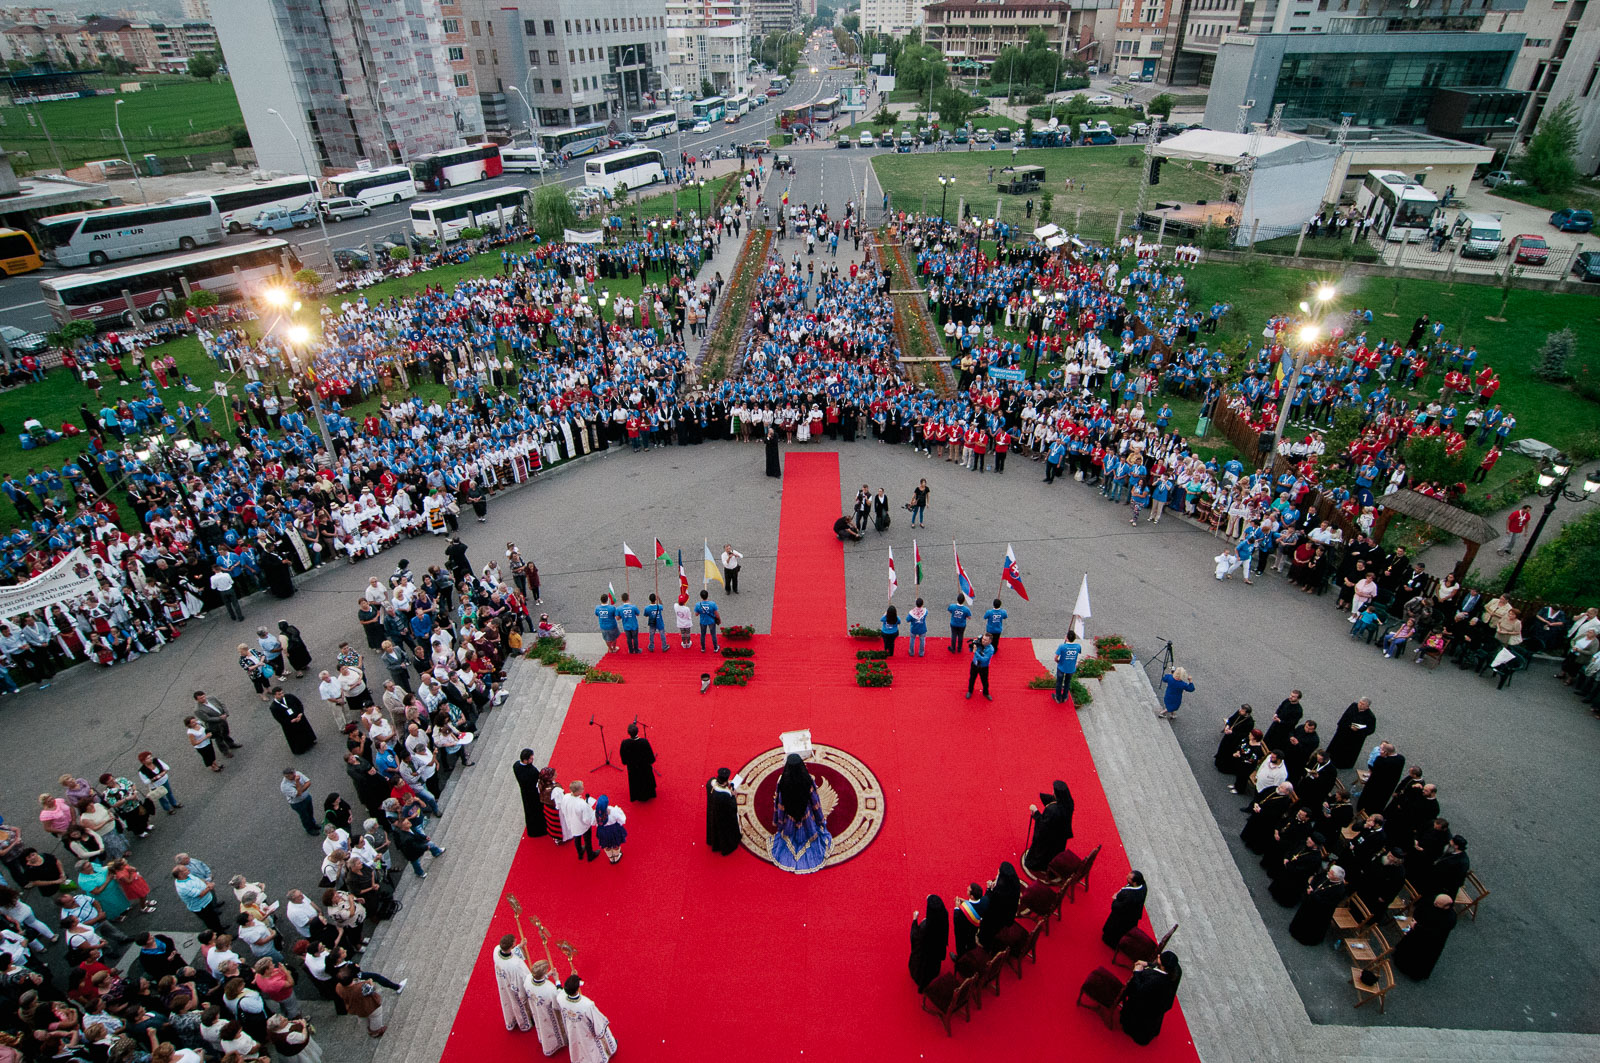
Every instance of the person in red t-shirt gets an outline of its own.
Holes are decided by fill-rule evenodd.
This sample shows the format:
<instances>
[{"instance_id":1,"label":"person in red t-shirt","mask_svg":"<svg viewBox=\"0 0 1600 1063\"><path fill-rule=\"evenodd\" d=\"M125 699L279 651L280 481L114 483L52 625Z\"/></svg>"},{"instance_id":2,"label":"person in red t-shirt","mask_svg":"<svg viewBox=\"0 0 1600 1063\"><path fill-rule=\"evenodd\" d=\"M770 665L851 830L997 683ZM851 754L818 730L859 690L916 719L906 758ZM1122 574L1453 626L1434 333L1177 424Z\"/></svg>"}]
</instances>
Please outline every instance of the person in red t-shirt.
<instances>
[{"instance_id":1,"label":"person in red t-shirt","mask_svg":"<svg viewBox=\"0 0 1600 1063\"><path fill-rule=\"evenodd\" d=\"M1501 456L1501 449L1496 445L1492 445L1471 477L1473 483L1483 483Z\"/></svg>"},{"instance_id":2,"label":"person in red t-shirt","mask_svg":"<svg viewBox=\"0 0 1600 1063\"><path fill-rule=\"evenodd\" d=\"M1003 474L1005 459L1011 445L1011 440L1008 430L1003 427L995 434L993 441L994 457L994 471L998 474Z\"/></svg>"},{"instance_id":3,"label":"person in red t-shirt","mask_svg":"<svg viewBox=\"0 0 1600 1063\"><path fill-rule=\"evenodd\" d=\"M973 455L973 468L980 474L985 471L986 457L989 445L989 438L987 432L979 426L973 430L970 444Z\"/></svg>"},{"instance_id":4,"label":"person in red t-shirt","mask_svg":"<svg viewBox=\"0 0 1600 1063\"><path fill-rule=\"evenodd\" d=\"M1514 551L1520 537L1531 521L1531 506L1525 505L1508 515L1506 523L1507 537L1504 543L1497 552L1503 555L1508 555Z\"/></svg>"}]
</instances>

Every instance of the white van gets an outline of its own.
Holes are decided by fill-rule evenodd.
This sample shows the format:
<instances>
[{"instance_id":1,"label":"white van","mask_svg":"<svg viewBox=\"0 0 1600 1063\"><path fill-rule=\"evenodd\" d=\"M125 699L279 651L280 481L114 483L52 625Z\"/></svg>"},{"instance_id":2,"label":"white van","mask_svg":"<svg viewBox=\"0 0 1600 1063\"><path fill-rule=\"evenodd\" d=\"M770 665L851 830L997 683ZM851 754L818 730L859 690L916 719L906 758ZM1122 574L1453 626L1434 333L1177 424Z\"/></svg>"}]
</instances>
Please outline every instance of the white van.
<instances>
[{"instance_id":1,"label":"white van","mask_svg":"<svg viewBox=\"0 0 1600 1063\"><path fill-rule=\"evenodd\" d=\"M1477 212L1459 212L1452 229L1460 241L1460 253L1466 257L1494 259L1500 254L1503 241L1503 231L1500 215Z\"/></svg>"},{"instance_id":2,"label":"white van","mask_svg":"<svg viewBox=\"0 0 1600 1063\"><path fill-rule=\"evenodd\" d=\"M537 147L508 148L501 148L502 169L507 172L524 172L541 173L544 169L543 150Z\"/></svg>"}]
</instances>

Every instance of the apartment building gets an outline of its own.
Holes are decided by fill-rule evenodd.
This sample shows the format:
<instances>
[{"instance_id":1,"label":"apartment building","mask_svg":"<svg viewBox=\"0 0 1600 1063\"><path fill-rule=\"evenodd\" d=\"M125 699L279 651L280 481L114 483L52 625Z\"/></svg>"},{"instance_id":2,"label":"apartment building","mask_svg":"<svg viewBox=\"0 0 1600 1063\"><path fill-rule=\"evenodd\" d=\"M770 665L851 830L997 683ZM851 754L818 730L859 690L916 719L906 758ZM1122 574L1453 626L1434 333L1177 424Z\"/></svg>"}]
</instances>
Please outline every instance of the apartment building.
<instances>
[{"instance_id":1,"label":"apartment building","mask_svg":"<svg viewBox=\"0 0 1600 1063\"><path fill-rule=\"evenodd\" d=\"M749 86L750 40L749 6L744 0L666 0L668 66L667 81L670 86L697 94L702 84L709 83L716 93L725 95L744 90Z\"/></svg>"},{"instance_id":2,"label":"apartment building","mask_svg":"<svg viewBox=\"0 0 1600 1063\"><path fill-rule=\"evenodd\" d=\"M923 0L861 0L860 9L861 33L893 37L904 36L913 28L924 23Z\"/></svg>"},{"instance_id":3,"label":"apartment building","mask_svg":"<svg viewBox=\"0 0 1600 1063\"><path fill-rule=\"evenodd\" d=\"M1117 23L1115 0L1088 0L1084 3L1068 3L1063 0L941 0L925 6L924 42L940 49L948 61L972 60L990 62L1005 48L1024 45L1033 30L1042 32L1051 49L1095 64L1108 54Z\"/></svg>"},{"instance_id":4,"label":"apartment building","mask_svg":"<svg viewBox=\"0 0 1600 1063\"><path fill-rule=\"evenodd\" d=\"M795 30L801 20L799 0L750 0L749 7L750 34L755 37ZM909 5L915 0L902 0Z\"/></svg>"},{"instance_id":5,"label":"apartment building","mask_svg":"<svg viewBox=\"0 0 1600 1063\"><path fill-rule=\"evenodd\" d=\"M1600 3L1592 0L1528 0L1523 10L1490 15L1485 21L1485 31L1524 34L1508 80L1508 87L1529 92L1531 97L1518 122L1514 139L1520 146L1532 135L1542 117L1561 102L1571 100L1576 107L1579 124L1578 166L1585 175L1600 172Z\"/></svg>"}]
</instances>

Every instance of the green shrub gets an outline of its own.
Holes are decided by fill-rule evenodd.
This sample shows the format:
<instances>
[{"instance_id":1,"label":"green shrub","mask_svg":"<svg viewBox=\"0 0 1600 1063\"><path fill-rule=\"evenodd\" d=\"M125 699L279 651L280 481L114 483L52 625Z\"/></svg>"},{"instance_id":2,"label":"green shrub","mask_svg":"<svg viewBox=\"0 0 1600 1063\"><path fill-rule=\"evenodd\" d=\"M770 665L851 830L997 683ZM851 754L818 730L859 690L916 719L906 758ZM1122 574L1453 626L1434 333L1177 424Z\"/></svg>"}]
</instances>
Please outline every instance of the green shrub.
<instances>
[{"instance_id":1,"label":"green shrub","mask_svg":"<svg viewBox=\"0 0 1600 1063\"><path fill-rule=\"evenodd\" d=\"M591 667L587 662L573 656L562 654L555 662L556 671L561 674L586 675Z\"/></svg>"},{"instance_id":2,"label":"green shrub","mask_svg":"<svg viewBox=\"0 0 1600 1063\"><path fill-rule=\"evenodd\" d=\"M215 292L207 290L198 290L192 292L188 299L188 306L193 309L207 309L217 306L220 300Z\"/></svg>"},{"instance_id":3,"label":"green shrub","mask_svg":"<svg viewBox=\"0 0 1600 1063\"><path fill-rule=\"evenodd\" d=\"M747 647L723 647L720 652L723 657L728 659L741 658L751 658L754 654L754 649Z\"/></svg>"},{"instance_id":4,"label":"green shrub","mask_svg":"<svg viewBox=\"0 0 1600 1063\"><path fill-rule=\"evenodd\" d=\"M893 677L886 661L880 659L859 661L856 666L856 685L863 687L886 687L892 685Z\"/></svg>"},{"instance_id":5,"label":"green shrub","mask_svg":"<svg viewBox=\"0 0 1600 1063\"><path fill-rule=\"evenodd\" d=\"M1080 658L1075 675L1080 679L1099 679L1107 672L1114 670L1115 664L1111 661L1101 658Z\"/></svg>"},{"instance_id":6,"label":"green shrub","mask_svg":"<svg viewBox=\"0 0 1600 1063\"><path fill-rule=\"evenodd\" d=\"M713 680L714 685L720 685L724 686L735 685L743 687L753 677L754 671L753 664L746 660L725 660L716 673Z\"/></svg>"},{"instance_id":7,"label":"green shrub","mask_svg":"<svg viewBox=\"0 0 1600 1063\"><path fill-rule=\"evenodd\" d=\"M588 683L613 684L619 684L624 682L623 677L619 674L602 670L596 667L590 667L584 674L584 681Z\"/></svg>"},{"instance_id":8,"label":"green shrub","mask_svg":"<svg viewBox=\"0 0 1600 1063\"><path fill-rule=\"evenodd\" d=\"M323 277L317 270L307 267L297 271L294 275L294 279L297 283L314 288L319 287L323 281Z\"/></svg>"},{"instance_id":9,"label":"green shrub","mask_svg":"<svg viewBox=\"0 0 1600 1063\"><path fill-rule=\"evenodd\" d=\"M881 637L881 633L877 628L856 624L849 627L849 636L855 638L867 638L876 639Z\"/></svg>"},{"instance_id":10,"label":"green shrub","mask_svg":"<svg viewBox=\"0 0 1600 1063\"><path fill-rule=\"evenodd\" d=\"M406 246L395 246L389 248L388 253L391 259L398 262L402 262L407 260L413 256L410 248Z\"/></svg>"},{"instance_id":11,"label":"green shrub","mask_svg":"<svg viewBox=\"0 0 1600 1063\"><path fill-rule=\"evenodd\" d=\"M890 655L889 651L881 649L876 649L872 650L860 650L855 653L858 660L884 660L889 659Z\"/></svg>"},{"instance_id":12,"label":"green shrub","mask_svg":"<svg viewBox=\"0 0 1600 1063\"><path fill-rule=\"evenodd\" d=\"M473 226L469 226L462 229L459 235L460 239L465 240L475 240L480 239L486 234L486 230L482 228Z\"/></svg>"}]
</instances>

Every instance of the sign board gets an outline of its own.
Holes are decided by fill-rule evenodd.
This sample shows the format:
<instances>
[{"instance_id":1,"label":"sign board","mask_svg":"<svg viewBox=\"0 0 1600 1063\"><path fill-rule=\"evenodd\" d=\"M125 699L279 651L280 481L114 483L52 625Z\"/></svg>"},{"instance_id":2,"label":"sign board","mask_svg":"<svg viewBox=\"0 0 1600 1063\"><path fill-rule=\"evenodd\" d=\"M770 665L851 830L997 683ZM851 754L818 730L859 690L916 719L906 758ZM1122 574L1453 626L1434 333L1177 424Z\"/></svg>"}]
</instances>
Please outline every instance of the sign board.
<instances>
[{"instance_id":1,"label":"sign board","mask_svg":"<svg viewBox=\"0 0 1600 1063\"><path fill-rule=\"evenodd\" d=\"M844 88L841 95L841 110L847 112L864 112L866 108L867 91L865 85L851 85Z\"/></svg>"},{"instance_id":2,"label":"sign board","mask_svg":"<svg viewBox=\"0 0 1600 1063\"><path fill-rule=\"evenodd\" d=\"M809 729L786 732L780 733L780 740L785 756L792 754L798 754L803 758L809 759L813 753L812 737Z\"/></svg>"},{"instance_id":3,"label":"sign board","mask_svg":"<svg viewBox=\"0 0 1600 1063\"><path fill-rule=\"evenodd\" d=\"M565 228L563 235L564 242L571 244L598 244L604 242L604 235L602 230L580 231Z\"/></svg>"},{"instance_id":4,"label":"sign board","mask_svg":"<svg viewBox=\"0 0 1600 1063\"><path fill-rule=\"evenodd\" d=\"M76 549L44 573L20 584L0 589L0 616L11 617L74 599L97 589L97 580L91 573L88 556L80 549Z\"/></svg>"},{"instance_id":5,"label":"sign board","mask_svg":"<svg viewBox=\"0 0 1600 1063\"><path fill-rule=\"evenodd\" d=\"M1024 378L1024 370L1020 367L989 367L988 375L991 380L1021 382Z\"/></svg>"},{"instance_id":6,"label":"sign board","mask_svg":"<svg viewBox=\"0 0 1600 1063\"><path fill-rule=\"evenodd\" d=\"M876 77L877 88L880 93L887 93L893 90L896 84L896 79L894 75L880 75Z\"/></svg>"},{"instance_id":7,"label":"sign board","mask_svg":"<svg viewBox=\"0 0 1600 1063\"><path fill-rule=\"evenodd\" d=\"M214 391L218 396L226 398L228 394L228 388L226 382L220 381L214 381L213 386Z\"/></svg>"},{"instance_id":8,"label":"sign board","mask_svg":"<svg viewBox=\"0 0 1600 1063\"><path fill-rule=\"evenodd\" d=\"M881 67L885 65L887 61L887 57L886 53L872 53L871 58L871 65L877 67Z\"/></svg>"}]
</instances>

